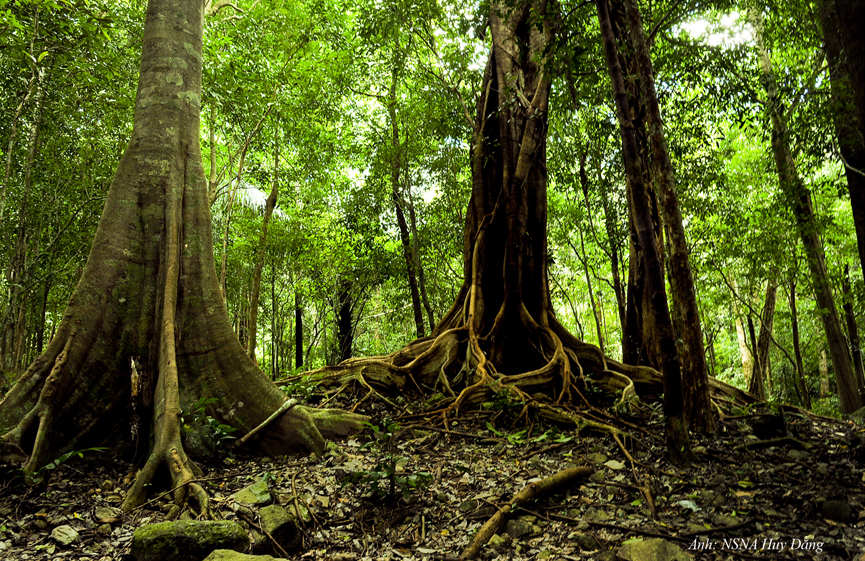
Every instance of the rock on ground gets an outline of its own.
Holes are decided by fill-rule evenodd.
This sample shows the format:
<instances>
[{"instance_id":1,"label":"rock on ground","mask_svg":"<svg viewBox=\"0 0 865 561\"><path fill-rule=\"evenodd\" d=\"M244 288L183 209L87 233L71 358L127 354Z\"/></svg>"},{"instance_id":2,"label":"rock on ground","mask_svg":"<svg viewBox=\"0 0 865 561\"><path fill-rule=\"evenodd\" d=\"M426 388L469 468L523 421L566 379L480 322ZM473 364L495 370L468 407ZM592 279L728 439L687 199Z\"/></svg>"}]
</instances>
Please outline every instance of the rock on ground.
<instances>
[{"instance_id":1,"label":"rock on ground","mask_svg":"<svg viewBox=\"0 0 865 561\"><path fill-rule=\"evenodd\" d=\"M623 544L618 551L618 556L627 561L691 561L693 558L677 545L660 538L654 538L650 539L635 541Z\"/></svg>"},{"instance_id":2,"label":"rock on ground","mask_svg":"<svg viewBox=\"0 0 865 561\"><path fill-rule=\"evenodd\" d=\"M144 526L135 531L132 542L131 550L133 558L137 561L199 561L216 549L229 549L245 553L249 545L248 535L241 525L232 521L207 521L181 520L183 521L165 522Z\"/></svg>"},{"instance_id":3,"label":"rock on ground","mask_svg":"<svg viewBox=\"0 0 865 561\"><path fill-rule=\"evenodd\" d=\"M275 558L269 555L250 555L230 550L221 549L214 551L203 560L206 561L287 561L282 558Z\"/></svg>"}]
</instances>

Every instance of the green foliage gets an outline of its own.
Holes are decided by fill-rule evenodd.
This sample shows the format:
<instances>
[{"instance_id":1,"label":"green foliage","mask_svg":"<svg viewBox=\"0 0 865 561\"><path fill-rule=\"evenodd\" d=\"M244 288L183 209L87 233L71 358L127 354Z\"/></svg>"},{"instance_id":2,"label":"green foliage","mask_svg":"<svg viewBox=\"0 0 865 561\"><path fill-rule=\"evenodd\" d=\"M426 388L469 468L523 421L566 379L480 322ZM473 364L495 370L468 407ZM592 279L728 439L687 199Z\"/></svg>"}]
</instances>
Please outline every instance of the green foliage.
<instances>
[{"instance_id":1,"label":"green foliage","mask_svg":"<svg viewBox=\"0 0 865 561\"><path fill-rule=\"evenodd\" d=\"M71 459L77 458L84 459L84 453L93 452L101 452L108 449L104 447L94 447L85 449L70 451L49 462L44 466L33 472L27 472L22 469L21 474L28 482L37 484L43 482L49 477L51 472Z\"/></svg>"},{"instance_id":2,"label":"green foliage","mask_svg":"<svg viewBox=\"0 0 865 561\"><path fill-rule=\"evenodd\" d=\"M188 433L204 429L207 431L213 440L215 450L218 452L224 451L229 443L237 437L231 436L237 429L221 422L206 413L206 407L218 403L215 398L200 397L188 410L181 410L181 432Z\"/></svg>"}]
</instances>

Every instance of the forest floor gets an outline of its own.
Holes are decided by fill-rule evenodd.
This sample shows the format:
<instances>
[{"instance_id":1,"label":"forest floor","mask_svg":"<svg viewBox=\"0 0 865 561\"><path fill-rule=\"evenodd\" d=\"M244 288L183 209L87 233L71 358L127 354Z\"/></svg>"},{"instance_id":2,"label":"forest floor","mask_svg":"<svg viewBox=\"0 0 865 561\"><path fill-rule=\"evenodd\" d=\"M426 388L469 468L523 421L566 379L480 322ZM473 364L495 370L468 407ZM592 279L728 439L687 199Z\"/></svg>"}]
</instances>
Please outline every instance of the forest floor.
<instances>
[{"instance_id":1,"label":"forest floor","mask_svg":"<svg viewBox=\"0 0 865 561\"><path fill-rule=\"evenodd\" d=\"M616 559L614 552L626 541L659 537L676 544L698 560L759 559L859 559L865 552L865 428L854 423L815 418L787 408L782 419L768 409L739 411L720 422L716 435L693 438L699 462L683 471L664 459L663 424L658 406L629 405L616 411L620 425L633 436L623 440L624 448L607 434L577 433L571 428L526 423L517 404L486 404L493 408L447 418L423 415L435 407L405 403L401 412L379 403L365 402L360 410L374 418L374 430L331 445L321 458L268 458L226 457L203 467L216 518L237 519L232 494L266 477L275 502L289 509L305 503L314 515L303 530L303 545L289 558L332 561L456 559L485 521L526 485L570 467L588 465L595 471L552 495L540 497L514 512L509 523L481 551L480 559L528 559L551 560ZM11 560L130 560L129 545L135 528L163 520L167 499L105 523L106 513L114 513L131 481L131 466L89 452L52 470L48 482L29 488L9 470L0 493L0 558ZM80 540L68 548L55 544L50 531L64 523L77 528Z\"/></svg>"}]
</instances>

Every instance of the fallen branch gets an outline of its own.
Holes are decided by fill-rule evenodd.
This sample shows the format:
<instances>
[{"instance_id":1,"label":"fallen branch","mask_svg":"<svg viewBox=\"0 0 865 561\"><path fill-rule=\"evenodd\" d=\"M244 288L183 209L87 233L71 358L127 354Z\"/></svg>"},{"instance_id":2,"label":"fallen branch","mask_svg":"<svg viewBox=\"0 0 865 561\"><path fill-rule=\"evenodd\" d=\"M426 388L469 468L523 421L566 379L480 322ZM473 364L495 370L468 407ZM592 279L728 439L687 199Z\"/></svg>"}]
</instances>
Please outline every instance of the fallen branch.
<instances>
[{"instance_id":1,"label":"fallen branch","mask_svg":"<svg viewBox=\"0 0 865 561\"><path fill-rule=\"evenodd\" d=\"M285 402L273 413L259 425L253 429L240 439L235 442L234 447L240 447L256 434L266 427L281 415L300 403L294 399L290 399Z\"/></svg>"},{"instance_id":2,"label":"fallen branch","mask_svg":"<svg viewBox=\"0 0 865 561\"><path fill-rule=\"evenodd\" d=\"M786 436L773 439L761 440L747 442L736 446L733 450L756 449L760 449L784 445L789 445L802 450L807 450L813 446L802 441L792 437Z\"/></svg>"},{"instance_id":3,"label":"fallen branch","mask_svg":"<svg viewBox=\"0 0 865 561\"><path fill-rule=\"evenodd\" d=\"M550 494L570 483L575 479L585 477L593 473L593 468L585 466L560 471L540 481L531 483L514 496L513 500L508 504L502 507L483 525L467 548L461 554L460 559L465 560L475 559L486 542L501 529L509 513L515 508L520 507L530 500L546 494Z\"/></svg>"}]
</instances>

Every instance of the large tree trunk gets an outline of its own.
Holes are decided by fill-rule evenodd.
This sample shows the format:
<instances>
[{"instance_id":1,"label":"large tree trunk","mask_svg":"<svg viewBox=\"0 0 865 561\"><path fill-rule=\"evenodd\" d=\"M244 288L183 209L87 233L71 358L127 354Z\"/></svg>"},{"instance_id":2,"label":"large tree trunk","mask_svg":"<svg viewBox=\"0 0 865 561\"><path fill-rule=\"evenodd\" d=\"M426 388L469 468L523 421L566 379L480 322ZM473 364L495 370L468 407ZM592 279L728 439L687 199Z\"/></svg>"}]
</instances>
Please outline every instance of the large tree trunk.
<instances>
[{"instance_id":1,"label":"large tree trunk","mask_svg":"<svg viewBox=\"0 0 865 561\"><path fill-rule=\"evenodd\" d=\"M862 273L865 277L865 2L850 0L822 0L820 8L823 33L830 74L834 122L840 153L843 158L856 233Z\"/></svg>"},{"instance_id":2,"label":"large tree trunk","mask_svg":"<svg viewBox=\"0 0 865 561\"><path fill-rule=\"evenodd\" d=\"M624 46L617 53L617 58L624 77L630 116L636 143L637 158L641 161L639 168L642 174L642 181L648 192L653 232L657 252L663 257L665 253L664 242L664 232L652 174L656 170L650 159L649 137L647 128L648 110L638 77L641 73L635 51L635 39L622 1L609 3L611 25L616 42ZM628 364L645 365L660 369L660 359L657 355L656 327L646 286L644 260L648 248L642 247L632 207L629 204L629 259L625 325L623 329L623 361ZM665 265L662 258L661 266L663 272Z\"/></svg>"},{"instance_id":3,"label":"large tree trunk","mask_svg":"<svg viewBox=\"0 0 865 561\"><path fill-rule=\"evenodd\" d=\"M648 119L647 133L655 170L656 182L660 196L660 206L666 236L673 317L678 337L685 408L685 418L691 427L703 432L710 432L715 428L709 393L708 375L701 323L681 211L676 190L676 180L663 129L648 42L645 34L636 0L623 0L632 38L640 94L647 109Z\"/></svg>"},{"instance_id":4,"label":"large tree trunk","mask_svg":"<svg viewBox=\"0 0 865 561\"><path fill-rule=\"evenodd\" d=\"M180 413L203 396L215 398L205 413L245 434L260 424L287 400L247 356L234 334L220 291L214 263L208 194L199 145L199 111L201 70L202 4L199 0L150 0L148 7L132 137L112 182L87 264L53 340L0 403L3 450L8 458L26 456L25 470L31 473L62 453L115 439L128 438L128 405L135 394L152 414L151 449L146 462L125 499L124 508L131 509L144 502L147 486L160 466L167 467L177 503L184 503L190 495L202 513L209 512L207 497L193 480L195 468L180 442ZM342 430L359 419L293 407L254 439L252 449L271 456L292 452L324 451L323 435Z\"/></svg>"},{"instance_id":5,"label":"large tree trunk","mask_svg":"<svg viewBox=\"0 0 865 561\"><path fill-rule=\"evenodd\" d=\"M860 340L853 304L853 297L850 284L849 265L845 265L844 277L842 278L843 306L849 341L852 358L856 375L856 380L860 393L865 393L865 369L863 365Z\"/></svg>"},{"instance_id":6,"label":"large tree trunk","mask_svg":"<svg viewBox=\"0 0 865 561\"><path fill-rule=\"evenodd\" d=\"M819 234L819 229L810 198L810 192L800 177L791 151L789 134L768 51L765 46L762 34L763 25L762 16L757 10L749 9L749 15L755 34L762 74L762 79L768 98L767 108L772 124L772 149L781 188L789 200L805 250L817 302L826 335L837 384L841 413L852 413L865 405L865 400L858 387L829 282L823 247Z\"/></svg>"},{"instance_id":7,"label":"large tree trunk","mask_svg":"<svg viewBox=\"0 0 865 561\"><path fill-rule=\"evenodd\" d=\"M664 406L668 451L673 462L687 464L693 460L684 411L681 370L681 366L675 333L667 302L662 259L655 237L651 209L651 200L641 167L641 161L623 74L620 64L615 39L610 21L608 0L596 0L598 15L608 68L612 84L623 147L622 151L628 181L629 197L634 222L643 252L643 265L645 274L647 295L656 331L654 337L658 358L661 364L664 381Z\"/></svg>"}]
</instances>

